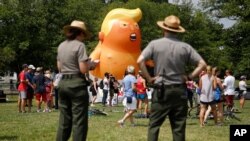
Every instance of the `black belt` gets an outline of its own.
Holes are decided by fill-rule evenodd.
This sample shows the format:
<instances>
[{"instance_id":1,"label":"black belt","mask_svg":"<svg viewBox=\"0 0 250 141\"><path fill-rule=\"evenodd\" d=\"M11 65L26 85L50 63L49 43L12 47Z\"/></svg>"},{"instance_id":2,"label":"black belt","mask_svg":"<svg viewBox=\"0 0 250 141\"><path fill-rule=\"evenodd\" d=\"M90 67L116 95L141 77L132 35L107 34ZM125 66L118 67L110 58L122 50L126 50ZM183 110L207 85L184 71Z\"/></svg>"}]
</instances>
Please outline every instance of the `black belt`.
<instances>
[{"instance_id":1,"label":"black belt","mask_svg":"<svg viewBox=\"0 0 250 141\"><path fill-rule=\"evenodd\" d=\"M62 79L66 79L79 78L84 78L84 75L82 74L63 74L62 77Z\"/></svg>"},{"instance_id":2,"label":"black belt","mask_svg":"<svg viewBox=\"0 0 250 141\"><path fill-rule=\"evenodd\" d=\"M173 84L171 85L164 85L165 88L175 88L187 86L184 84Z\"/></svg>"},{"instance_id":3,"label":"black belt","mask_svg":"<svg viewBox=\"0 0 250 141\"><path fill-rule=\"evenodd\" d=\"M168 85L162 84L164 85L159 84L155 84L154 83L153 88L162 88L162 86L165 88L173 88L186 87L186 85L184 84L174 84Z\"/></svg>"}]
</instances>

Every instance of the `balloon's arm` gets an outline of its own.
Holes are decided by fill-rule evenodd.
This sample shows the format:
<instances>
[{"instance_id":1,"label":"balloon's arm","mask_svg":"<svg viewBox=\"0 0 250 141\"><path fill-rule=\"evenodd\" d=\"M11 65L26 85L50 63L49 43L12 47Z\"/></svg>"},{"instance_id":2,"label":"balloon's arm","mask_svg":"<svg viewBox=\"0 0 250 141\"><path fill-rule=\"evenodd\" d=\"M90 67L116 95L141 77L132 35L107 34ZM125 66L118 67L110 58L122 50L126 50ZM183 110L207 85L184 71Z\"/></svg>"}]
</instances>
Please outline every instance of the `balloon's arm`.
<instances>
[{"instance_id":1,"label":"balloon's arm","mask_svg":"<svg viewBox=\"0 0 250 141\"><path fill-rule=\"evenodd\" d=\"M90 56L91 60L100 60L101 52L101 47L104 40L104 36L105 36L103 32L99 32L99 42L95 49L91 54Z\"/></svg>"},{"instance_id":2,"label":"balloon's arm","mask_svg":"<svg viewBox=\"0 0 250 141\"><path fill-rule=\"evenodd\" d=\"M100 60L101 52L101 48L100 43L99 43L92 53L90 55L91 60Z\"/></svg>"}]
</instances>

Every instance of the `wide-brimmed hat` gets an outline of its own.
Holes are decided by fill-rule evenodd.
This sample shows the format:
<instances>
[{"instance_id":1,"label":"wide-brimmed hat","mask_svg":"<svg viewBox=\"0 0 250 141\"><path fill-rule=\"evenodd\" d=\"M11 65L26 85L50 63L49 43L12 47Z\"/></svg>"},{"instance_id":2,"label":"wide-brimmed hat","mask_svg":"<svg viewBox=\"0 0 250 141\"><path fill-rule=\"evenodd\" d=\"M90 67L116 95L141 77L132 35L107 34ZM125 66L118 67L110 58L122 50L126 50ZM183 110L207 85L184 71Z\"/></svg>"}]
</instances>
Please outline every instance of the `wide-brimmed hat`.
<instances>
[{"instance_id":1,"label":"wide-brimmed hat","mask_svg":"<svg viewBox=\"0 0 250 141\"><path fill-rule=\"evenodd\" d=\"M165 30L171 31L173 32L177 32L181 33L186 31L185 30L180 24L181 23L179 18L177 16L171 15L167 17L166 17L164 21L158 21L157 24L158 26Z\"/></svg>"},{"instance_id":2,"label":"wide-brimmed hat","mask_svg":"<svg viewBox=\"0 0 250 141\"><path fill-rule=\"evenodd\" d=\"M82 31L83 31L84 35L85 33L85 38L89 38L91 35L89 31L87 29L86 24L82 21L81 21L76 20L72 21L70 25L67 25L63 27L64 33L67 34L70 30L71 29L73 28L78 29Z\"/></svg>"}]
</instances>

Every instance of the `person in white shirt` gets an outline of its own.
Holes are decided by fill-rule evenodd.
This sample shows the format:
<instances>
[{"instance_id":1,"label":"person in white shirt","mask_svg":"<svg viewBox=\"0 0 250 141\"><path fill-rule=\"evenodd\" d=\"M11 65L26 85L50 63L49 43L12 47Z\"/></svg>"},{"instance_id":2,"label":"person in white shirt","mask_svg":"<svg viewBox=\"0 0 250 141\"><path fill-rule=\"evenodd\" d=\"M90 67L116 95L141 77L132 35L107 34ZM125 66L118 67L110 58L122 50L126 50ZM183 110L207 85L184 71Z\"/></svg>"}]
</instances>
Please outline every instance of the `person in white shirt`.
<instances>
[{"instance_id":1,"label":"person in white shirt","mask_svg":"<svg viewBox=\"0 0 250 141\"><path fill-rule=\"evenodd\" d=\"M107 101L108 94L110 89L110 81L109 74L107 71L104 75L103 84L104 85L103 90L103 95L102 102L103 106L105 106Z\"/></svg>"},{"instance_id":2,"label":"person in white shirt","mask_svg":"<svg viewBox=\"0 0 250 141\"><path fill-rule=\"evenodd\" d=\"M232 76L232 71L228 69L225 73L226 75L225 79L223 83L225 98L226 102L225 100L227 107L228 105L228 107L230 110L233 106L233 100L235 93L235 88L234 86L235 82L235 78L236 77Z\"/></svg>"},{"instance_id":3,"label":"person in white shirt","mask_svg":"<svg viewBox=\"0 0 250 141\"><path fill-rule=\"evenodd\" d=\"M208 65L206 69L206 71L207 73L202 76L199 81L199 87L201 91L200 98L200 127L204 127L206 122L206 120L210 112L212 111L214 117L214 121L216 125L217 123L217 119L216 104L214 100L214 93L213 95L214 87L213 83L214 85L215 78L212 74L212 67ZM210 105L210 109L209 107Z\"/></svg>"},{"instance_id":4,"label":"person in white shirt","mask_svg":"<svg viewBox=\"0 0 250 141\"><path fill-rule=\"evenodd\" d=\"M241 81L239 81L239 92L240 104L240 108L243 109L245 102L245 96L247 92L247 91L246 76L242 76L240 77Z\"/></svg>"}]
</instances>

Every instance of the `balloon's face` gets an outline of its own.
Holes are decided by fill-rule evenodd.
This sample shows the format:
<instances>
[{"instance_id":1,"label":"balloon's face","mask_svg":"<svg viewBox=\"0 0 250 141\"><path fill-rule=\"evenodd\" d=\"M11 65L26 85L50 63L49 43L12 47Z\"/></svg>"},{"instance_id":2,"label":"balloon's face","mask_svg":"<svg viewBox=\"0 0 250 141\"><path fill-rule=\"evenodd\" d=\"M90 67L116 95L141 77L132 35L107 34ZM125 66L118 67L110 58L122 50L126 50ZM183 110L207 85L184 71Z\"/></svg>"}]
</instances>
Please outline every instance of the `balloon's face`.
<instances>
[{"instance_id":1,"label":"balloon's face","mask_svg":"<svg viewBox=\"0 0 250 141\"><path fill-rule=\"evenodd\" d=\"M105 43L114 45L118 45L120 49L125 49L125 50L134 52L140 50L140 49L141 38L140 29L137 23L131 19L127 18L128 19L118 19L111 21L112 23L112 28L104 40Z\"/></svg>"},{"instance_id":2,"label":"balloon's face","mask_svg":"<svg viewBox=\"0 0 250 141\"><path fill-rule=\"evenodd\" d=\"M110 19L106 19L103 23L101 32L99 34L99 39L100 41L97 46L95 50L91 53L90 57L93 59L99 59L100 61L95 70L91 71L91 74L97 77L102 78L105 72L109 72L119 80L123 78L126 69L128 65L133 65L137 73L138 67L136 61L139 56L141 52L141 36L140 29L138 25L137 21L139 21L141 15L141 11L136 10L134 11L117 9L117 16L114 11L111 15L113 16L106 16ZM130 11L130 15L135 15L133 16L126 16ZM121 15L121 11L123 11L125 15Z\"/></svg>"}]
</instances>

